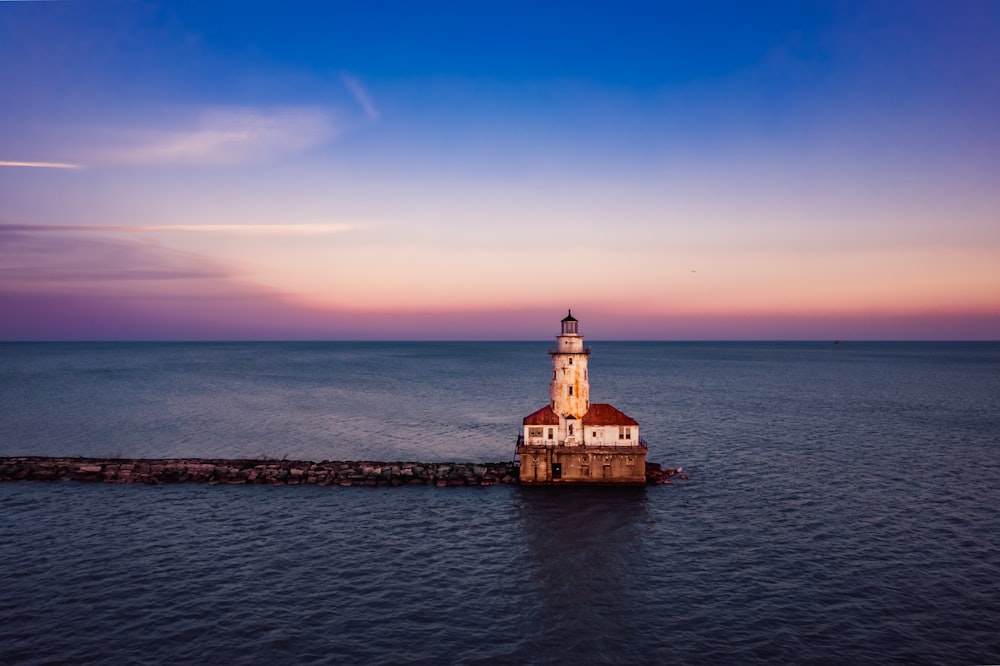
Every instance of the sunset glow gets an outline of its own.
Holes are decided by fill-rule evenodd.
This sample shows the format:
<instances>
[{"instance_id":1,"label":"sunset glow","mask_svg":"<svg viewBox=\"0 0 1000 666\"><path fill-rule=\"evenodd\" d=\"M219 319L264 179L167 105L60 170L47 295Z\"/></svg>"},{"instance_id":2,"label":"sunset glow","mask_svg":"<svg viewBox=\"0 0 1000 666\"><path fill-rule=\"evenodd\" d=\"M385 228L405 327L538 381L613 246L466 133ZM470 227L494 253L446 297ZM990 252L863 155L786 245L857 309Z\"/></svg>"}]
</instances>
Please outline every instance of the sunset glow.
<instances>
[{"instance_id":1,"label":"sunset glow","mask_svg":"<svg viewBox=\"0 0 1000 666\"><path fill-rule=\"evenodd\" d=\"M987 1L958 3L754 3L658 4L631 6L434 3L308 7L285 3L247 3L237 13L212 4L0 3L0 339L538 339L571 306L591 339L999 339L1000 314L1000 5Z\"/></svg>"}]
</instances>

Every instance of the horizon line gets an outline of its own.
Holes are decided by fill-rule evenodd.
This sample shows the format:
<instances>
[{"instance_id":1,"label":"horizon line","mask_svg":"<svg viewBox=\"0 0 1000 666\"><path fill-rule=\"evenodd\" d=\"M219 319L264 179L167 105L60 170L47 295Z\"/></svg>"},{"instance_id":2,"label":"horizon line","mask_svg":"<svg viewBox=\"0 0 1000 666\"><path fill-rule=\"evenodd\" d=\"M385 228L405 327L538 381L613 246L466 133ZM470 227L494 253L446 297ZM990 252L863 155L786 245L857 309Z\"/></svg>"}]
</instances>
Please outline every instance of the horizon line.
<instances>
[{"instance_id":1,"label":"horizon line","mask_svg":"<svg viewBox=\"0 0 1000 666\"><path fill-rule=\"evenodd\" d=\"M36 343L75 344L173 343L184 344L215 343L381 343L443 343L447 344L466 343L540 343L549 344L548 338L532 339L434 339L366 338L171 338L96 339L0 339L0 344L32 344ZM737 344L754 343L811 343L837 345L857 343L1000 343L1000 339L924 338L769 338L691 338L657 339L591 338L599 343L731 343Z\"/></svg>"}]
</instances>

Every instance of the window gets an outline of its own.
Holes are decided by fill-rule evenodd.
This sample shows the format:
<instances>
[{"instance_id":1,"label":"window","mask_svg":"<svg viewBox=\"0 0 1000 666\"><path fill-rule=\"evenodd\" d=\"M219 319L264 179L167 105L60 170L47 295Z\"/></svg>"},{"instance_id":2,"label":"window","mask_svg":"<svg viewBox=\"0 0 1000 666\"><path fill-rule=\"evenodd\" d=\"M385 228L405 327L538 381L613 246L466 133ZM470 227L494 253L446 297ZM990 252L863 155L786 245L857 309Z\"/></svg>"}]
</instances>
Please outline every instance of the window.
<instances>
[{"instance_id":1,"label":"window","mask_svg":"<svg viewBox=\"0 0 1000 666\"><path fill-rule=\"evenodd\" d=\"M539 427L529 427L529 438L541 438L543 435L543 428Z\"/></svg>"},{"instance_id":2,"label":"window","mask_svg":"<svg viewBox=\"0 0 1000 666\"><path fill-rule=\"evenodd\" d=\"M548 439L550 440L554 439L554 435L553 428L549 426L547 436L548 434Z\"/></svg>"},{"instance_id":3,"label":"window","mask_svg":"<svg viewBox=\"0 0 1000 666\"><path fill-rule=\"evenodd\" d=\"M552 463L552 479L561 479L561 463Z\"/></svg>"},{"instance_id":4,"label":"window","mask_svg":"<svg viewBox=\"0 0 1000 666\"><path fill-rule=\"evenodd\" d=\"M574 425L569 423L568 428L568 434L571 438L574 434Z\"/></svg>"},{"instance_id":5,"label":"window","mask_svg":"<svg viewBox=\"0 0 1000 666\"><path fill-rule=\"evenodd\" d=\"M568 389L568 395L572 396L573 394L573 386L569 386Z\"/></svg>"},{"instance_id":6,"label":"window","mask_svg":"<svg viewBox=\"0 0 1000 666\"><path fill-rule=\"evenodd\" d=\"M597 438L598 434L598 432L594 430L592 434L593 438Z\"/></svg>"},{"instance_id":7,"label":"window","mask_svg":"<svg viewBox=\"0 0 1000 666\"><path fill-rule=\"evenodd\" d=\"M623 426L619 426L619 439L621 440L625 439L625 429Z\"/></svg>"},{"instance_id":8,"label":"window","mask_svg":"<svg viewBox=\"0 0 1000 666\"><path fill-rule=\"evenodd\" d=\"M571 357L569 357L568 363L569 365L573 365L573 358Z\"/></svg>"},{"instance_id":9,"label":"window","mask_svg":"<svg viewBox=\"0 0 1000 666\"><path fill-rule=\"evenodd\" d=\"M625 431L625 438L626 440L631 439L631 428L626 428Z\"/></svg>"}]
</instances>

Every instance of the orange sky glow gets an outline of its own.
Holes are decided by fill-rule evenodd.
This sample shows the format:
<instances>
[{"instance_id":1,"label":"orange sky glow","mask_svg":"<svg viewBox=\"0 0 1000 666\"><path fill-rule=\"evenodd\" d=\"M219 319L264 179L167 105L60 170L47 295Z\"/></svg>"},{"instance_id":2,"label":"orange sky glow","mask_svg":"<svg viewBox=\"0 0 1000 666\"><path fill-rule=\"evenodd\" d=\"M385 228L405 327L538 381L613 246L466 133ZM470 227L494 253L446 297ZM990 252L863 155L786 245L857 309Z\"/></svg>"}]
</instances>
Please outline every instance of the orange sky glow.
<instances>
[{"instance_id":1,"label":"orange sky glow","mask_svg":"<svg viewBox=\"0 0 1000 666\"><path fill-rule=\"evenodd\" d=\"M623 339L1000 339L1000 107L993 64L1000 59L1000 14L988 5L862 10L856 6L747 16L744 27L731 33L710 14L679 17L674 41L657 40L640 18L599 46L582 39L572 21L558 30L557 44L516 40L517 26L488 52L441 35L432 44L421 38L399 58L406 35L331 38L308 30L292 45L253 21L194 7L163 16L128 9L109 23L99 7L84 10L73 3L9 3L0 13L0 60L24 65L0 69L0 123L0 228L0 339L537 339L549 336L552 319L572 306L593 336Z\"/></svg>"}]
</instances>

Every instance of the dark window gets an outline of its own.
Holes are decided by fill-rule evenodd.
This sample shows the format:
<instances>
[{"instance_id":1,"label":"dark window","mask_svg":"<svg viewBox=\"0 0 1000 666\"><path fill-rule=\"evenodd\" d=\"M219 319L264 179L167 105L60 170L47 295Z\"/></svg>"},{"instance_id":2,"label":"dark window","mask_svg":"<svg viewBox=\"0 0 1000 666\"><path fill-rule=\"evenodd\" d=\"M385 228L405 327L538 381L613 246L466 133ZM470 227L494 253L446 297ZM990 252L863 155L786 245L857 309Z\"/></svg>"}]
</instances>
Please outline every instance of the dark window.
<instances>
[{"instance_id":1,"label":"dark window","mask_svg":"<svg viewBox=\"0 0 1000 666\"><path fill-rule=\"evenodd\" d=\"M574 387L570 386L568 388L568 395L572 396L573 394L573 388Z\"/></svg>"},{"instance_id":2,"label":"dark window","mask_svg":"<svg viewBox=\"0 0 1000 666\"><path fill-rule=\"evenodd\" d=\"M551 440L554 438L553 428L549 427L551 428L548 428L548 439Z\"/></svg>"},{"instance_id":3,"label":"dark window","mask_svg":"<svg viewBox=\"0 0 1000 666\"><path fill-rule=\"evenodd\" d=\"M561 463L552 463L552 479L561 479Z\"/></svg>"},{"instance_id":4,"label":"dark window","mask_svg":"<svg viewBox=\"0 0 1000 666\"><path fill-rule=\"evenodd\" d=\"M573 365L573 359L571 356L568 361L569 366L570 365Z\"/></svg>"}]
</instances>

